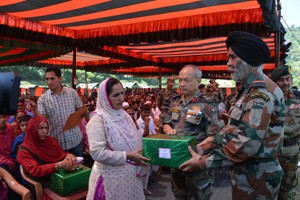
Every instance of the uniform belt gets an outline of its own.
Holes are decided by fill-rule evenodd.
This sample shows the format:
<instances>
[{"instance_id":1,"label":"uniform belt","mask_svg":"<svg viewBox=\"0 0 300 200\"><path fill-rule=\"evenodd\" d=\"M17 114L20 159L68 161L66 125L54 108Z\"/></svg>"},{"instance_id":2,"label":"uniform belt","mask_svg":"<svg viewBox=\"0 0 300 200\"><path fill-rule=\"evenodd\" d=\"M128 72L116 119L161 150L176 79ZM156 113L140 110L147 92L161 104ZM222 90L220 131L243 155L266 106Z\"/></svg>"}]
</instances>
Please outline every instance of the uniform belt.
<instances>
[{"instance_id":1,"label":"uniform belt","mask_svg":"<svg viewBox=\"0 0 300 200\"><path fill-rule=\"evenodd\" d=\"M283 142L283 146L286 147L295 145L299 144L299 138L298 137L294 137L292 138L284 139Z\"/></svg>"}]
</instances>

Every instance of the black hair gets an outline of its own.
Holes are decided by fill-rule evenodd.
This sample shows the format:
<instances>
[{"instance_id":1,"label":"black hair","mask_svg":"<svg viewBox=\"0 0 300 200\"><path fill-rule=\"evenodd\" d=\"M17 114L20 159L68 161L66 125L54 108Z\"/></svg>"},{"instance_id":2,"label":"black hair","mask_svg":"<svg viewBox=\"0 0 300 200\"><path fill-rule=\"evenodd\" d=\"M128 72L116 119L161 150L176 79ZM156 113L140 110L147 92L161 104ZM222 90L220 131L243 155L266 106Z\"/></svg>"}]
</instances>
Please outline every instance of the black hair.
<instances>
[{"instance_id":1,"label":"black hair","mask_svg":"<svg viewBox=\"0 0 300 200\"><path fill-rule=\"evenodd\" d=\"M110 78L107 83L106 86L106 92L108 96L111 94L113 86L119 83L122 85L120 81L119 80L114 78Z\"/></svg>"},{"instance_id":2,"label":"black hair","mask_svg":"<svg viewBox=\"0 0 300 200\"><path fill-rule=\"evenodd\" d=\"M126 111L130 109L134 110L133 109L133 107L131 106L127 106L129 107L125 107L124 110Z\"/></svg>"},{"instance_id":3,"label":"black hair","mask_svg":"<svg viewBox=\"0 0 300 200\"><path fill-rule=\"evenodd\" d=\"M148 104L144 104L140 106L141 113L142 112L147 112L151 111L151 106Z\"/></svg>"},{"instance_id":4,"label":"black hair","mask_svg":"<svg viewBox=\"0 0 300 200\"><path fill-rule=\"evenodd\" d=\"M50 72L54 72L55 74L58 78L61 77L61 73L62 75L60 68L55 66L49 66L49 68L48 66L45 72L45 73Z\"/></svg>"},{"instance_id":5,"label":"black hair","mask_svg":"<svg viewBox=\"0 0 300 200\"><path fill-rule=\"evenodd\" d=\"M200 84L198 87L198 89L200 89L205 88L205 84Z\"/></svg>"},{"instance_id":6,"label":"black hair","mask_svg":"<svg viewBox=\"0 0 300 200\"><path fill-rule=\"evenodd\" d=\"M132 101L132 105L136 104L140 105L140 101L136 99L137 100Z\"/></svg>"},{"instance_id":7,"label":"black hair","mask_svg":"<svg viewBox=\"0 0 300 200\"><path fill-rule=\"evenodd\" d=\"M88 107L88 111L93 112L95 110L95 106L93 105L89 105Z\"/></svg>"},{"instance_id":8,"label":"black hair","mask_svg":"<svg viewBox=\"0 0 300 200\"><path fill-rule=\"evenodd\" d=\"M22 122L28 122L31 118L31 116L27 115L25 115L19 118L19 124Z\"/></svg>"}]
</instances>

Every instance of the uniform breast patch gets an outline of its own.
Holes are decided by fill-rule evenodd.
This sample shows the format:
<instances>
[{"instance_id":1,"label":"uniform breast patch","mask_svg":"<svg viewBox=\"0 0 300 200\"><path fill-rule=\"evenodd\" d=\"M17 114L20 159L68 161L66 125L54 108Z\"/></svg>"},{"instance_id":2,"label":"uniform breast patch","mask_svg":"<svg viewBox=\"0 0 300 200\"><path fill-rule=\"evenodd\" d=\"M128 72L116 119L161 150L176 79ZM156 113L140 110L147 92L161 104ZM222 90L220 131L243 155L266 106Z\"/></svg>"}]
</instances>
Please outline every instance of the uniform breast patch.
<instances>
[{"instance_id":1,"label":"uniform breast patch","mask_svg":"<svg viewBox=\"0 0 300 200\"><path fill-rule=\"evenodd\" d=\"M266 94L262 92L256 91L255 91L250 94L250 95L252 99L259 98L261 98L265 100L265 101L269 101L270 99L270 97Z\"/></svg>"}]
</instances>

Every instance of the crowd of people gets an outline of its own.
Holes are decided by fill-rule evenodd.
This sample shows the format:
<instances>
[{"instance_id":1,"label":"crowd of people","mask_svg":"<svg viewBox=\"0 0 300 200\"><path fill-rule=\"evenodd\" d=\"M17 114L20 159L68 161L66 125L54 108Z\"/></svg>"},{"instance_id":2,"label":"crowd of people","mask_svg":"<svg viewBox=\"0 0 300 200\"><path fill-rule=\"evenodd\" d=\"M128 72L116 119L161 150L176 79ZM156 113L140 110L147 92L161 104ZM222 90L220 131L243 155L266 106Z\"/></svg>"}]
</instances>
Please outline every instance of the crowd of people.
<instances>
[{"instance_id":1,"label":"crowd of people","mask_svg":"<svg viewBox=\"0 0 300 200\"><path fill-rule=\"evenodd\" d=\"M267 62L270 56L270 52L266 44L257 36L244 32L237 31L230 34L226 41L229 73L236 84L235 92L227 96L223 94L215 79L211 79L207 85L201 84L202 72L197 66L190 64L183 66L178 75L178 90L175 89L175 77L167 77L166 88L156 92L145 92L137 90L124 89L120 81L114 78L107 78L87 97L79 91L63 86L61 70L56 67L48 67L45 72L45 78L48 88L38 99L31 99L27 96L20 96L17 113L12 116L0 114L0 166L15 176L18 181L30 189L33 198L35 197L34 188L21 177L19 171L21 166L30 177L48 187L50 175L62 168L73 172L78 166L77 157L84 157L86 165L92 168L89 183L87 198L98 200L145 199L145 195L152 195L147 188L149 178L153 170L157 170L158 166L148 165L149 159L142 155L142 138L153 134L186 135L195 137L197 144L196 152L189 147L191 158L179 167L170 169L172 189L175 199L209 199L213 192L213 169L228 167L230 171L232 184L232 199L294 199L296 195L293 191L297 184L296 172L298 165L300 123L300 101L291 88L292 84L292 77L289 66L284 65L275 69L269 78L263 72L263 64ZM64 127L69 116L84 106L89 107L80 125L66 130ZM18 199L15 193L9 189L8 199Z\"/></svg>"}]
</instances>

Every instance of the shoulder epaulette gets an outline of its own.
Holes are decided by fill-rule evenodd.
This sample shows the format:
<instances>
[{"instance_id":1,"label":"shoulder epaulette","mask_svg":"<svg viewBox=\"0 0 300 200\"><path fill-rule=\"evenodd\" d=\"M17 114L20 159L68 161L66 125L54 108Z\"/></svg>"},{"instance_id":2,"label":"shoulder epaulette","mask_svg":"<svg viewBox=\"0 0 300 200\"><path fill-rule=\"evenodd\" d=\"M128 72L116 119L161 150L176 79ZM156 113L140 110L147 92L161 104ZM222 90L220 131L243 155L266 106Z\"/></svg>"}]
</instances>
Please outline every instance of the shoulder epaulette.
<instances>
[{"instance_id":1,"label":"shoulder epaulette","mask_svg":"<svg viewBox=\"0 0 300 200\"><path fill-rule=\"evenodd\" d=\"M257 87L262 88L266 88L266 82L263 80L254 80L251 85L252 85L253 88L259 88Z\"/></svg>"},{"instance_id":2,"label":"shoulder epaulette","mask_svg":"<svg viewBox=\"0 0 300 200\"><path fill-rule=\"evenodd\" d=\"M211 103L213 102L212 97L211 99L208 95L204 94L200 94L202 95L199 95L199 100L200 102Z\"/></svg>"},{"instance_id":3,"label":"shoulder epaulette","mask_svg":"<svg viewBox=\"0 0 300 200\"><path fill-rule=\"evenodd\" d=\"M266 94L262 92L255 90L257 91L254 91L250 93L250 97L253 99L257 98L261 98L265 100L265 101L269 101L270 99L270 97Z\"/></svg>"}]
</instances>

